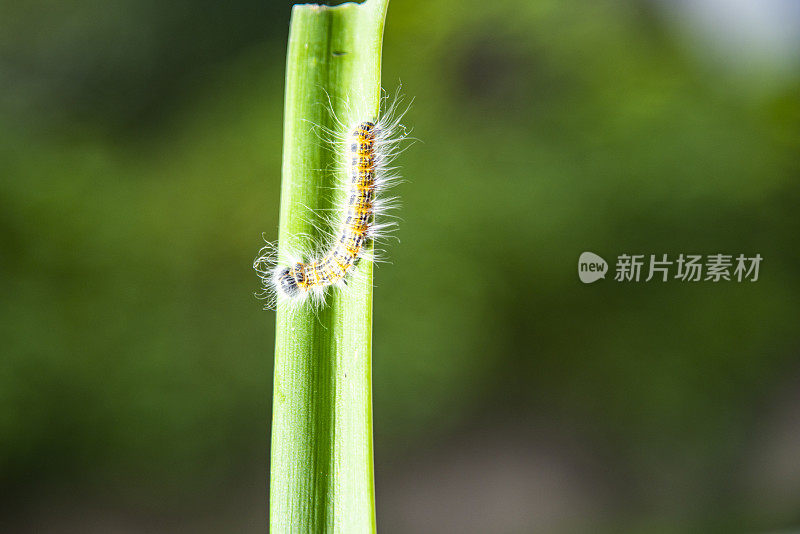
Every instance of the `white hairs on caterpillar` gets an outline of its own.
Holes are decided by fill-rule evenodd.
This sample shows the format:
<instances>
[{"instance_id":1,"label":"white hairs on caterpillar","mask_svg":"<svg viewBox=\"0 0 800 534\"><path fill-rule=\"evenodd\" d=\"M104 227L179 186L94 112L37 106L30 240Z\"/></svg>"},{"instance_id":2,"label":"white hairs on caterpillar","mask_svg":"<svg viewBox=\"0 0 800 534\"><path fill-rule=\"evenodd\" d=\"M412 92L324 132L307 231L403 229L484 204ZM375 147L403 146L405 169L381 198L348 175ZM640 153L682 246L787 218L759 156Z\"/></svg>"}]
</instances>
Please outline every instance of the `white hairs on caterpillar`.
<instances>
[{"instance_id":1,"label":"white hairs on caterpillar","mask_svg":"<svg viewBox=\"0 0 800 534\"><path fill-rule=\"evenodd\" d=\"M321 142L332 150L339 169L334 170L338 201L329 212L307 208L309 220L323 238L315 241L307 236L297 236L296 242L306 240L307 247L295 251L287 244L267 243L259 252L253 267L261 279L262 290L256 296L266 301L265 309L275 309L279 302L296 309L309 301L315 309L323 306L330 291L346 291L348 284L364 270L357 268L361 261L375 261L377 256L374 244L387 236L396 225L390 212L397 207L397 197L387 197L386 192L401 179L392 161L403 151L410 132L400 123L407 110L398 90L391 99L384 93L381 102L381 113L377 119L360 112L352 102L343 101L344 116L359 119L345 123L337 117L329 100L328 104L334 128L310 124L318 132Z\"/></svg>"}]
</instances>

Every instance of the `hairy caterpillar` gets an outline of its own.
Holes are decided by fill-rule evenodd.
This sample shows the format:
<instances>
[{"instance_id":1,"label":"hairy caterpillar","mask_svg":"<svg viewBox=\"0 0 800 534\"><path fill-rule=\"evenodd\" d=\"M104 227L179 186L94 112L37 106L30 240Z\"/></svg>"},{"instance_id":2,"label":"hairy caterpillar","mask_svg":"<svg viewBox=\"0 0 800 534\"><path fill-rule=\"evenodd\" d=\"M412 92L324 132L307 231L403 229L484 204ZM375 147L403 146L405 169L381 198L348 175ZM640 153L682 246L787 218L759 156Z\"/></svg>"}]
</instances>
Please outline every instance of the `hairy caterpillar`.
<instances>
[{"instance_id":1,"label":"hairy caterpillar","mask_svg":"<svg viewBox=\"0 0 800 534\"><path fill-rule=\"evenodd\" d=\"M400 120L405 112L397 113L397 104L402 101L396 94L393 103L385 108L378 120L366 119L347 125L333 115L336 130L320 127L323 141L330 144L344 170L342 179L343 199L331 216L325 217L313 212L309 215L325 220L318 226L326 237L323 242L310 246L307 251L279 254L277 245L269 243L260 250L253 266L261 279L263 291L256 296L267 300L266 308L274 308L279 300L297 307L310 299L315 306L323 305L328 289L344 290L350 278L357 275L356 265L364 258L374 259L374 251L367 245L381 238L396 223L383 221L388 211L395 207L396 198L383 198L382 193L399 179L391 163L399 152L400 143L407 138L407 133ZM347 116L356 115L348 107ZM381 103L388 101L385 95Z\"/></svg>"}]
</instances>

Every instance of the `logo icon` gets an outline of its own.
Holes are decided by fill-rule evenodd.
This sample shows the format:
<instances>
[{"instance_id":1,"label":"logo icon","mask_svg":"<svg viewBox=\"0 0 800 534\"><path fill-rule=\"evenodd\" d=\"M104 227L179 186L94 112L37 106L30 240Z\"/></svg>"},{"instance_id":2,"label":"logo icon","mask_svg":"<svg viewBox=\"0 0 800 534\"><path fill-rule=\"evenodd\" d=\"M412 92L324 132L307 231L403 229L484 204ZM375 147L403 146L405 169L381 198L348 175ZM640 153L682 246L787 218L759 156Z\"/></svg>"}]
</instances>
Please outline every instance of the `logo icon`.
<instances>
[{"instance_id":1,"label":"logo icon","mask_svg":"<svg viewBox=\"0 0 800 534\"><path fill-rule=\"evenodd\" d=\"M593 283L599 279L604 278L608 270L608 264L603 258L591 252L584 252L579 256L578 267L578 274L581 281L586 284Z\"/></svg>"}]
</instances>

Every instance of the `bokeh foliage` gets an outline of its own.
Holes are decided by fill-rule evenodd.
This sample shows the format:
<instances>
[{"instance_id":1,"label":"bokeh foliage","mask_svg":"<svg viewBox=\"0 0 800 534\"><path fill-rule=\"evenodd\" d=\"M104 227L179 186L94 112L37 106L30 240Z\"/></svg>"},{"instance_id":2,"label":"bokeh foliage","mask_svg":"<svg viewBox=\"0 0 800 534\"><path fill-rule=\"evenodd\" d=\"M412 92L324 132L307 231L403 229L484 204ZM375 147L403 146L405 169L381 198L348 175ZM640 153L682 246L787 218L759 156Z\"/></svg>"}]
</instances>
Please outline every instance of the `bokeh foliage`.
<instances>
[{"instance_id":1,"label":"bokeh foliage","mask_svg":"<svg viewBox=\"0 0 800 534\"><path fill-rule=\"evenodd\" d=\"M798 503L758 499L741 476L763 410L796 380L800 302L797 204L800 109L797 83L785 82L753 94L715 71L713 76L680 46L650 3L600 2L398 2L392 6L384 43L384 86L402 85L416 101L407 118L420 142L403 156L401 242L388 247L392 263L376 269L374 371L376 459L411 453L493 414L546 422L584 442L604 462L630 508L615 523L662 521L665 526L743 524L765 528L791 525ZM266 457L274 318L252 296L258 281L249 268L263 232L276 237L287 7L280 3L163 3L117 0L106 4L37 2L32 13L8 4L0 18L0 331L0 478L5 492L23 499L50 485L78 486L90 494L110 487L135 509L158 509L208 497ZM575 276L577 256L588 249L611 260L620 253L761 253L762 277L756 284L621 284L608 280L584 287Z\"/></svg>"}]
</instances>

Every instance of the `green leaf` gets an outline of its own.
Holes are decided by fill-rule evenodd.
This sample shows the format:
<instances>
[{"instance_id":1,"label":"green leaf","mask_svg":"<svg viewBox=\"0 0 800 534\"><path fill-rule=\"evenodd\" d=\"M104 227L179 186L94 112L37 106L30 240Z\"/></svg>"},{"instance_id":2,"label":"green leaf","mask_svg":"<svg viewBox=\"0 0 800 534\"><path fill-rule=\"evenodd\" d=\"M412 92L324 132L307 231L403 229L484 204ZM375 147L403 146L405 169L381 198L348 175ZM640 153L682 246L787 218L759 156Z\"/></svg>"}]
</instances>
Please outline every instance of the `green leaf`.
<instances>
[{"instance_id":1,"label":"green leaf","mask_svg":"<svg viewBox=\"0 0 800 534\"><path fill-rule=\"evenodd\" d=\"M279 304L277 312L270 488L270 522L272 531L320 532L324 531L375 532L371 381L372 261L362 260L346 291L329 291L325 306L315 311L309 304L296 311ZM377 118L380 104L380 72L383 29L388 0L369 0L362 4L347 3L338 6L296 5L292 11L287 59L284 136L279 243L280 251L309 245L309 238L322 238L309 211L331 208L340 193L340 160L318 133L323 128L338 130L331 113L346 124Z\"/></svg>"}]
</instances>

